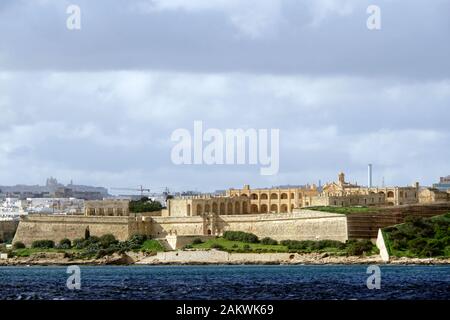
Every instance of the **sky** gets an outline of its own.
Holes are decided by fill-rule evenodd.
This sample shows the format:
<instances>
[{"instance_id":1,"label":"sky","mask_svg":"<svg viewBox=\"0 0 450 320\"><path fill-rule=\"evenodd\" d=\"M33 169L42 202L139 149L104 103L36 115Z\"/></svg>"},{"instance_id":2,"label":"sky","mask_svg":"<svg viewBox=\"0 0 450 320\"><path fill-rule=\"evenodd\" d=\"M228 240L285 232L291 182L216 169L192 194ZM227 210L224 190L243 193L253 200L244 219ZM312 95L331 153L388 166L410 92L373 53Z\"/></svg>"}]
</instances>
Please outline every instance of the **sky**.
<instances>
[{"instance_id":1,"label":"sky","mask_svg":"<svg viewBox=\"0 0 450 320\"><path fill-rule=\"evenodd\" d=\"M60 182L131 188L142 185L158 192L163 189L211 191L249 184L254 187L336 181L338 172L345 171L348 181L367 185L367 163L373 163L373 184L408 185L418 181L423 185L429 185L450 174L450 1L350 0L85 0L60 1L41 0L1 0L0 5L0 185L43 184L48 176L57 177ZM171 159L171 134L181 127L193 132L194 121L202 121L204 128L231 129L280 129L280 163L277 175L260 175L260 165L175 165ZM381 15L381 30L369 30L366 26L368 5L378 5ZM69 30L65 24L70 15L65 11L73 3L81 9L81 30Z\"/></svg>"}]
</instances>

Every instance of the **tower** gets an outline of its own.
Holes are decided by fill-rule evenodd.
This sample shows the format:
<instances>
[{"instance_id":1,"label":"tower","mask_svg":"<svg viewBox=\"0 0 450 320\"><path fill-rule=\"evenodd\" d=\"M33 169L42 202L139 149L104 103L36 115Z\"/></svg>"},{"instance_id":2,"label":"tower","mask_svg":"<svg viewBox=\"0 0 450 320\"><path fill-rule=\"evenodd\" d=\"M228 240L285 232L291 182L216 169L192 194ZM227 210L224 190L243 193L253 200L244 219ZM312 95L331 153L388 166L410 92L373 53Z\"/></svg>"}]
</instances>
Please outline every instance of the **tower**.
<instances>
[{"instance_id":1,"label":"tower","mask_svg":"<svg viewBox=\"0 0 450 320\"><path fill-rule=\"evenodd\" d=\"M346 184L345 183L345 174L342 172L340 172L338 176L339 183L342 185Z\"/></svg>"},{"instance_id":2,"label":"tower","mask_svg":"<svg viewBox=\"0 0 450 320\"><path fill-rule=\"evenodd\" d=\"M368 164L368 187L371 188L372 188L373 184L372 186L372 164Z\"/></svg>"}]
</instances>

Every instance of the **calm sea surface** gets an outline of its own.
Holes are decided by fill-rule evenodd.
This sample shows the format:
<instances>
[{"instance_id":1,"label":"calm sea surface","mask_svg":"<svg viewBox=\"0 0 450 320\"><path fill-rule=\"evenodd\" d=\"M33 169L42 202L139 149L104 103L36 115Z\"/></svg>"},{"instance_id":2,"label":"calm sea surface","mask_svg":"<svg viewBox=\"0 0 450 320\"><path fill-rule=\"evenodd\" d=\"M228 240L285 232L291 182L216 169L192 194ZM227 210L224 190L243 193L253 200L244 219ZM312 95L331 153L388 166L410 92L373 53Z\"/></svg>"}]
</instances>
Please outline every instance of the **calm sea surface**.
<instances>
[{"instance_id":1,"label":"calm sea surface","mask_svg":"<svg viewBox=\"0 0 450 320\"><path fill-rule=\"evenodd\" d=\"M368 267L363 265L341 266L307 266L91 266L81 267L81 290L69 290L66 286L67 277L66 267L0 267L0 299L131 299L135 300L162 299L275 299L279 300L294 299L450 299L450 266L381 266L381 290L369 290L365 284L370 275L366 273Z\"/></svg>"}]
</instances>

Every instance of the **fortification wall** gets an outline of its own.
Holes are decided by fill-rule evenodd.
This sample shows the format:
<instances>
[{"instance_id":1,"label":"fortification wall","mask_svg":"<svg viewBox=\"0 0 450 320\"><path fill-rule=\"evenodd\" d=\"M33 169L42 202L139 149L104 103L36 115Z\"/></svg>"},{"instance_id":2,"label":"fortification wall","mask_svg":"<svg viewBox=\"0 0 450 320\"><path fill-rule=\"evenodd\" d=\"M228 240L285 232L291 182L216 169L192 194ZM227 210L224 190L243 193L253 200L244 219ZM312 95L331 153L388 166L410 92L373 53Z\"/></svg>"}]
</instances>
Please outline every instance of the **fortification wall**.
<instances>
[{"instance_id":1,"label":"fortification wall","mask_svg":"<svg viewBox=\"0 0 450 320\"><path fill-rule=\"evenodd\" d=\"M177 235L204 235L203 218L200 216L193 216L191 217L152 217L151 220L145 220L147 221L151 221L150 233L149 234L156 238L164 237L171 233L175 233L175 231Z\"/></svg>"},{"instance_id":2,"label":"fortification wall","mask_svg":"<svg viewBox=\"0 0 450 320\"><path fill-rule=\"evenodd\" d=\"M348 239L347 234L347 221L345 216L340 214L335 214L323 213L306 210L302 210L288 214L267 214L251 215L229 216L219 216L217 223L220 231L223 232L228 230L249 232L254 234L261 238L266 237L270 237L276 240L320 240L327 239L341 241L345 241Z\"/></svg>"},{"instance_id":3,"label":"fortification wall","mask_svg":"<svg viewBox=\"0 0 450 320\"><path fill-rule=\"evenodd\" d=\"M37 216L28 216L22 218L17 229L13 242L20 241L27 245L31 245L34 240L52 240L56 243L62 239L67 238L72 240L78 238L84 238L86 229L89 228L90 236L101 236L105 234L113 234L117 239L122 241L128 239L130 234L139 232L139 225L143 225L133 218L123 217L107 217L85 216L62 216L41 215Z\"/></svg>"},{"instance_id":4,"label":"fortification wall","mask_svg":"<svg viewBox=\"0 0 450 320\"><path fill-rule=\"evenodd\" d=\"M0 243L2 242L6 242L12 240L16 232L18 224L18 221L0 221Z\"/></svg>"},{"instance_id":5,"label":"fortification wall","mask_svg":"<svg viewBox=\"0 0 450 320\"><path fill-rule=\"evenodd\" d=\"M270 237L277 240L304 240L327 239L342 241L347 241L347 221L345 215L330 213L323 213L315 211L305 210L301 210L295 213L275 214L257 214L235 215L223 215L217 216L214 220L212 233L221 234L226 231L241 231L255 233L259 238ZM207 232L203 218L199 216L192 217L153 217L150 234L154 237L159 238L164 237L171 233L179 235L205 235Z\"/></svg>"}]
</instances>

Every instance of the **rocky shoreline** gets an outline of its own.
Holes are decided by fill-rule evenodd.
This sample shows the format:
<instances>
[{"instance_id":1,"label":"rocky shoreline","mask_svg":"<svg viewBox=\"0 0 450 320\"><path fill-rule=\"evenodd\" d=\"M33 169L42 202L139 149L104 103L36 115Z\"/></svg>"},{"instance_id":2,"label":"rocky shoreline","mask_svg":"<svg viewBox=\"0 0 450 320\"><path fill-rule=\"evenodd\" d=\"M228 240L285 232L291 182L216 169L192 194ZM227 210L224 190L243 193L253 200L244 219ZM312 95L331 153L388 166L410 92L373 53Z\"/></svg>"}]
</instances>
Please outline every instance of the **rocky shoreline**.
<instances>
[{"instance_id":1,"label":"rocky shoreline","mask_svg":"<svg viewBox=\"0 0 450 320\"><path fill-rule=\"evenodd\" d=\"M324 253L294 254L285 253L273 254L233 253L232 254L220 251L212 250L210 251L176 251L159 253L155 255L140 253L128 252L124 254L115 254L97 259L75 259L68 257L63 253L42 253L34 254L28 257L16 257L0 260L0 266L54 266L77 265L192 265L327 265L378 264L403 265L446 265L450 264L450 258L441 259L435 258L420 258L392 257L389 262L383 262L379 255L365 256L335 256Z\"/></svg>"}]
</instances>

